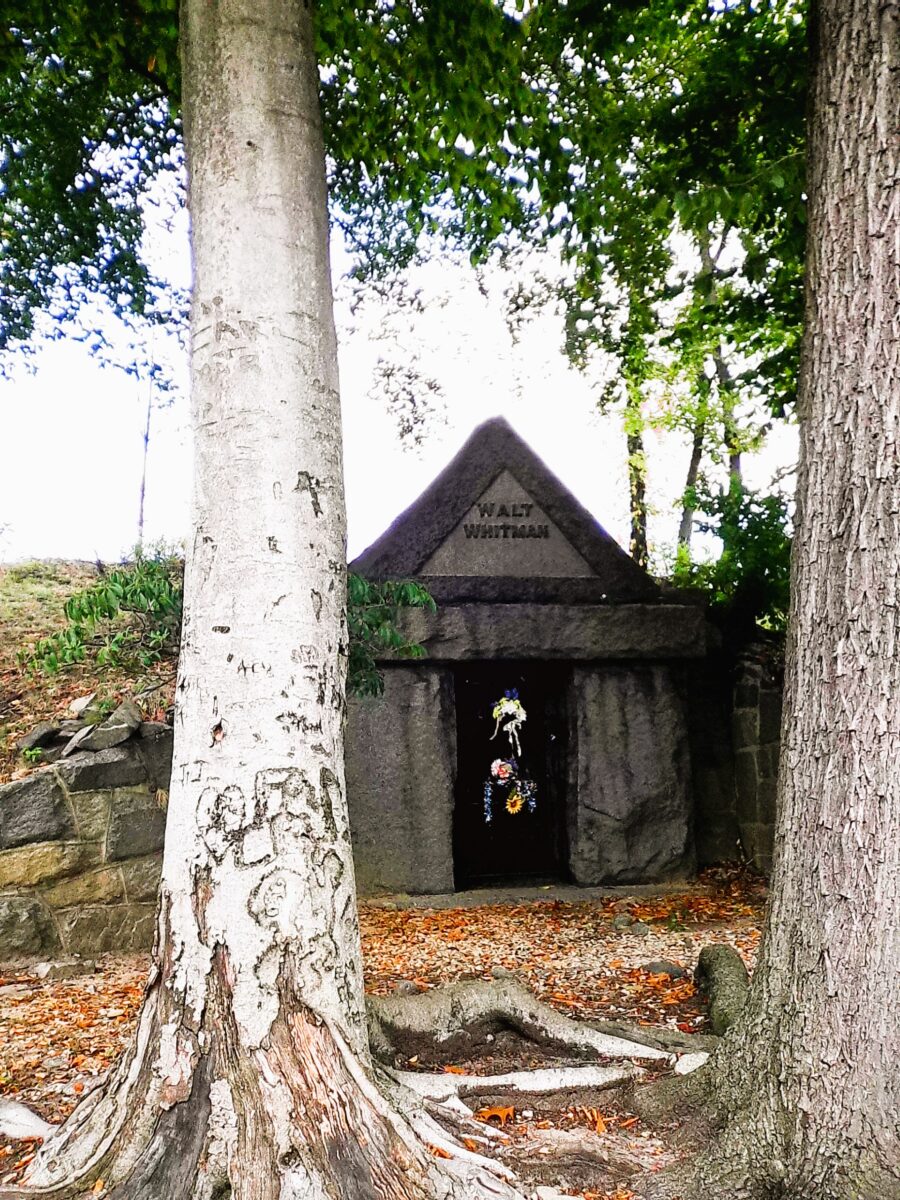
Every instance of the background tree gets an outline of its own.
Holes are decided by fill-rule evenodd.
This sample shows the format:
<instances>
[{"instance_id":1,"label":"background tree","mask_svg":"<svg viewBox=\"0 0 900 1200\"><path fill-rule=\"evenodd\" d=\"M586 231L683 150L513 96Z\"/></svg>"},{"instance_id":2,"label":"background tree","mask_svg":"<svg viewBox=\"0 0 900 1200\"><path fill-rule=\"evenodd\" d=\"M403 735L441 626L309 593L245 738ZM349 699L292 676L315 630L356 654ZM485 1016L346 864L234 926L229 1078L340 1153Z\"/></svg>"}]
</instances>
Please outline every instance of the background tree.
<instances>
[{"instance_id":1,"label":"background tree","mask_svg":"<svg viewBox=\"0 0 900 1200\"><path fill-rule=\"evenodd\" d=\"M564 130L564 164L542 182L542 200L571 277L560 291L570 315L570 346L579 365L588 361L587 348L594 344L618 359L632 510L632 552L643 560L646 541L646 461L641 434L649 422L685 431L692 442L684 492L692 495L704 460L739 477L741 452L757 443L763 421L791 410L795 391L801 304L800 280L804 231L802 150L805 71L803 6L790 2L715 6L704 2L639 5L589 6L590 20L580 6L546 6L535 14L546 39L557 45L560 67L552 103L557 125ZM679 542L689 545L693 514L687 505L682 514Z\"/></svg>"},{"instance_id":2,"label":"background tree","mask_svg":"<svg viewBox=\"0 0 900 1200\"><path fill-rule=\"evenodd\" d=\"M747 422L750 405L779 414L790 409L795 388L803 227L802 100L805 88L803 6L795 0L720 6L697 0L518 5L518 12L486 1L461 7L444 0L388 6L323 2L318 6L317 45L333 219L356 255L359 278L385 278L434 245L464 251L480 262L509 246L551 245L566 265L561 295L584 344L593 339L619 360L622 386L602 399L624 413L634 552L643 561L647 539L645 427L648 389L663 369L670 378L664 422L686 431L702 461L732 460L757 436L759 421ZM26 346L35 328L59 332L62 317L77 314L97 352L110 354L107 331L85 298L103 296L127 321L177 324L184 298L169 295L152 273L139 237L147 207L160 200L159 175L179 175L181 133L175 0L143 0L139 6L28 4L6 3L8 27L0 92L0 165L10 214L0 286L0 345ZM421 427L408 371L386 362L385 385L398 393L406 428ZM728 252L703 260L709 240ZM713 382L702 371L709 356L715 365ZM18 103L25 85L35 103Z\"/></svg>"}]
</instances>

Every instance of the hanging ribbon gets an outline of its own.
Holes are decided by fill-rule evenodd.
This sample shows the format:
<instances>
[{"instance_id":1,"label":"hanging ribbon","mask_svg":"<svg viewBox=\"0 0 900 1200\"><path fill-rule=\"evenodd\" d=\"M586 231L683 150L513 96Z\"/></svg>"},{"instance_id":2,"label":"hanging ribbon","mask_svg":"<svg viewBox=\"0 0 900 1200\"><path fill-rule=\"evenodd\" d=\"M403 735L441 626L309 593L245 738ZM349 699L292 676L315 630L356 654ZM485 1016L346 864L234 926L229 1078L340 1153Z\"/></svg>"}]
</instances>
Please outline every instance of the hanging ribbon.
<instances>
[{"instance_id":1,"label":"hanging ribbon","mask_svg":"<svg viewBox=\"0 0 900 1200\"><path fill-rule=\"evenodd\" d=\"M518 692L515 688L506 692L503 698L494 705L492 714L495 719L495 729L489 740L494 740L502 729L507 735L511 748L517 755L521 755L521 745L519 735L522 725L527 719L527 714L518 697Z\"/></svg>"},{"instance_id":2,"label":"hanging ribbon","mask_svg":"<svg viewBox=\"0 0 900 1200\"><path fill-rule=\"evenodd\" d=\"M510 815L518 815L524 808L533 813L536 807L536 786L535 781L520 777L518 759L512 755L507 759L496 758L491 766L491 775L485 782L483 792L484 823L492 822L495 792L506 793L505 808ZM512 750L517 755L521 755L520 733L522 726L528 717L516 689L506 691L503 698L493 706L492 715L495 720L495 729L489 740L494 741L501 731L506 733Z\"/></svg>"}]
</instances>

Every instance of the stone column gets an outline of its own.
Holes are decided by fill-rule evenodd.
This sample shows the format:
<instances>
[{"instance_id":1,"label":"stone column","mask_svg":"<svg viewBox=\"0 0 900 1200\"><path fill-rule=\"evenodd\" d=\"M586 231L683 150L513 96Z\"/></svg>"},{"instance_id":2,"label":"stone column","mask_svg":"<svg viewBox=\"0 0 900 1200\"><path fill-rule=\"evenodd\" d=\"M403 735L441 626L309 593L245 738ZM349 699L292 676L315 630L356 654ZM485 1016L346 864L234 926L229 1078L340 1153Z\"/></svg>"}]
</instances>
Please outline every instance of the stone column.
<instances>
[{"instance_id":1,"label":"stone column","mask_svg":"<svg viewBox=\"0 0 900 1200\"><path fill-rule=\"evenodd\" d=\"M431 664L418 663L414 666L386 666L384 696L353 699L349 706L345 745L347 790L357 884L360 894L395 892L430 894L454 890L452 831L456 769L456 726L453 676L450 670Z\"/></svg>"},{"instance_id":2,"label":"stone column","mask_svg":"<svg viewBox=\"0 0 900 1200\"><path fill-rule=\"evenodd\" d=\"M568 820L570 872L579 885L643 883L688 877L694 869L694 852L689 753L683 705L669 667L662 665L620 664L577 666L573 674L571 705L575 762L572 772L573 786Z\"/></svg>"}]
</instances>

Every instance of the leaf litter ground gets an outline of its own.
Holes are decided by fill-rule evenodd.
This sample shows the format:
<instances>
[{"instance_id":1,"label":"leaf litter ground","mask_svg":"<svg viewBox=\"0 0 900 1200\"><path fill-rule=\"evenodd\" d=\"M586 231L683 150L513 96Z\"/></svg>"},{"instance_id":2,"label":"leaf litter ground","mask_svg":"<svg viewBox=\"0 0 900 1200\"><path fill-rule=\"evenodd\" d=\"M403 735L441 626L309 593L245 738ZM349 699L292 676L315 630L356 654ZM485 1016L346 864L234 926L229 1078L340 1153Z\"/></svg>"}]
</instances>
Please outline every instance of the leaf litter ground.
<instances>
[{"instance_id":1,"label":"leaf litter ground","mask_svg":"<svg viewBox=\"0 0 900 1200\"><path fill-rule=\"evenodd\" d=\"M499 969L519 974L540 997L574 1018L630 1021L700 1033L707 1032L705 1004L692 983L692 972L703 944L730 942L752 970L759 939L765 895L761 881L743 871L725 869L705 873L697 884L666 894L594 898L583 901L538 900L434 909L362 901L360 911L367 991L382 995L401 987L425 989L462 979L489 978ZM61 1121L85 1093L97 1085L129 1039L141 1001L148 962L147 955L105 956L94 973L55 983L40 982L24 968L0 976L0 1094L31 1106L49 1121ZM650 1131L606 1092L575 1105L545 1100L503 1115L503 1130L513 1142L541 1129L592 1130L598 1139L615 1139L617 1157L633 1157L636 1171L661 1165L672 1151L665 1131ZM461 1071L484 1075L558 1064L561 1060L517 1035L505 1032L472 1048L468 1060L450 1062L435 1053L397 1064L409 1069ZM33 1144L0 1142L0 1184L18 1179L33 1151ZM612 1191L570 1191L573 1196L626 1200L639 1194L622 1184ZM666 963L675 975L648 970L647 965Z\"/></svg>"}]
</instances>

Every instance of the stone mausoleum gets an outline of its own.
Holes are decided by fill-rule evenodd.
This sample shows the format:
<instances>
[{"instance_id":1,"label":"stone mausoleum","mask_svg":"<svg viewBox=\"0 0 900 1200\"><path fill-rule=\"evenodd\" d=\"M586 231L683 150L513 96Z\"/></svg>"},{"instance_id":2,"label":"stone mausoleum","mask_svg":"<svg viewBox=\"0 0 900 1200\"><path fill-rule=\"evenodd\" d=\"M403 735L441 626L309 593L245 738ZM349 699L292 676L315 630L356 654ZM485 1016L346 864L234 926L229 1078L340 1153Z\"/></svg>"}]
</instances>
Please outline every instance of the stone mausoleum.
<instances>
[{"instance_id":1,"label":"stone mausoleum","mask_svg":"<svg viewBox=\"0 0 900 1200\"><path fill-rule=\"evenodd\" d=\"M741 858L767 872L773 849L782 685L771 648L759 644L728 650L706 614L683 593L665 594L620 548L504 422L484 424L426 493L352 567L372 578L418 578L438 601L437 613L409 612L408 633L427 647L427 659L384 663L385 695L351 702L347 732L347 780L358 884L361 894L446 892L471 886L521 882L644 883L688 876L696 867ZM172 751L172 728L146 721L128 701L73 751L0 788L0 961L24 955L83 954L146 948L152 941ZM57 721L33 731L31 745L51 745L62 727Z\"/></svg>"},{"instance_id":2,"label":"stone mausoleum","mask_svg":"<svg viewBox=\"0 0 900 1200\"><path fill-rule=\"evenodd\" d=\"M691 675L706 664L708 626L702 608L665 594L595 520L503 419L480 425L448 467L380 539L351 564L351 569L374 580L415 578L428 588L438 605L436 614L418 610L406 614L405 628L427 651L426 659L384 663L384 696L353 701L347 725L347 784L358 881L362 892L441 893L460 888L529 881L568 881L582 885L658 881L689 876L695 868L695 793L690 731Z\"/></svg>"}]
</instances>

